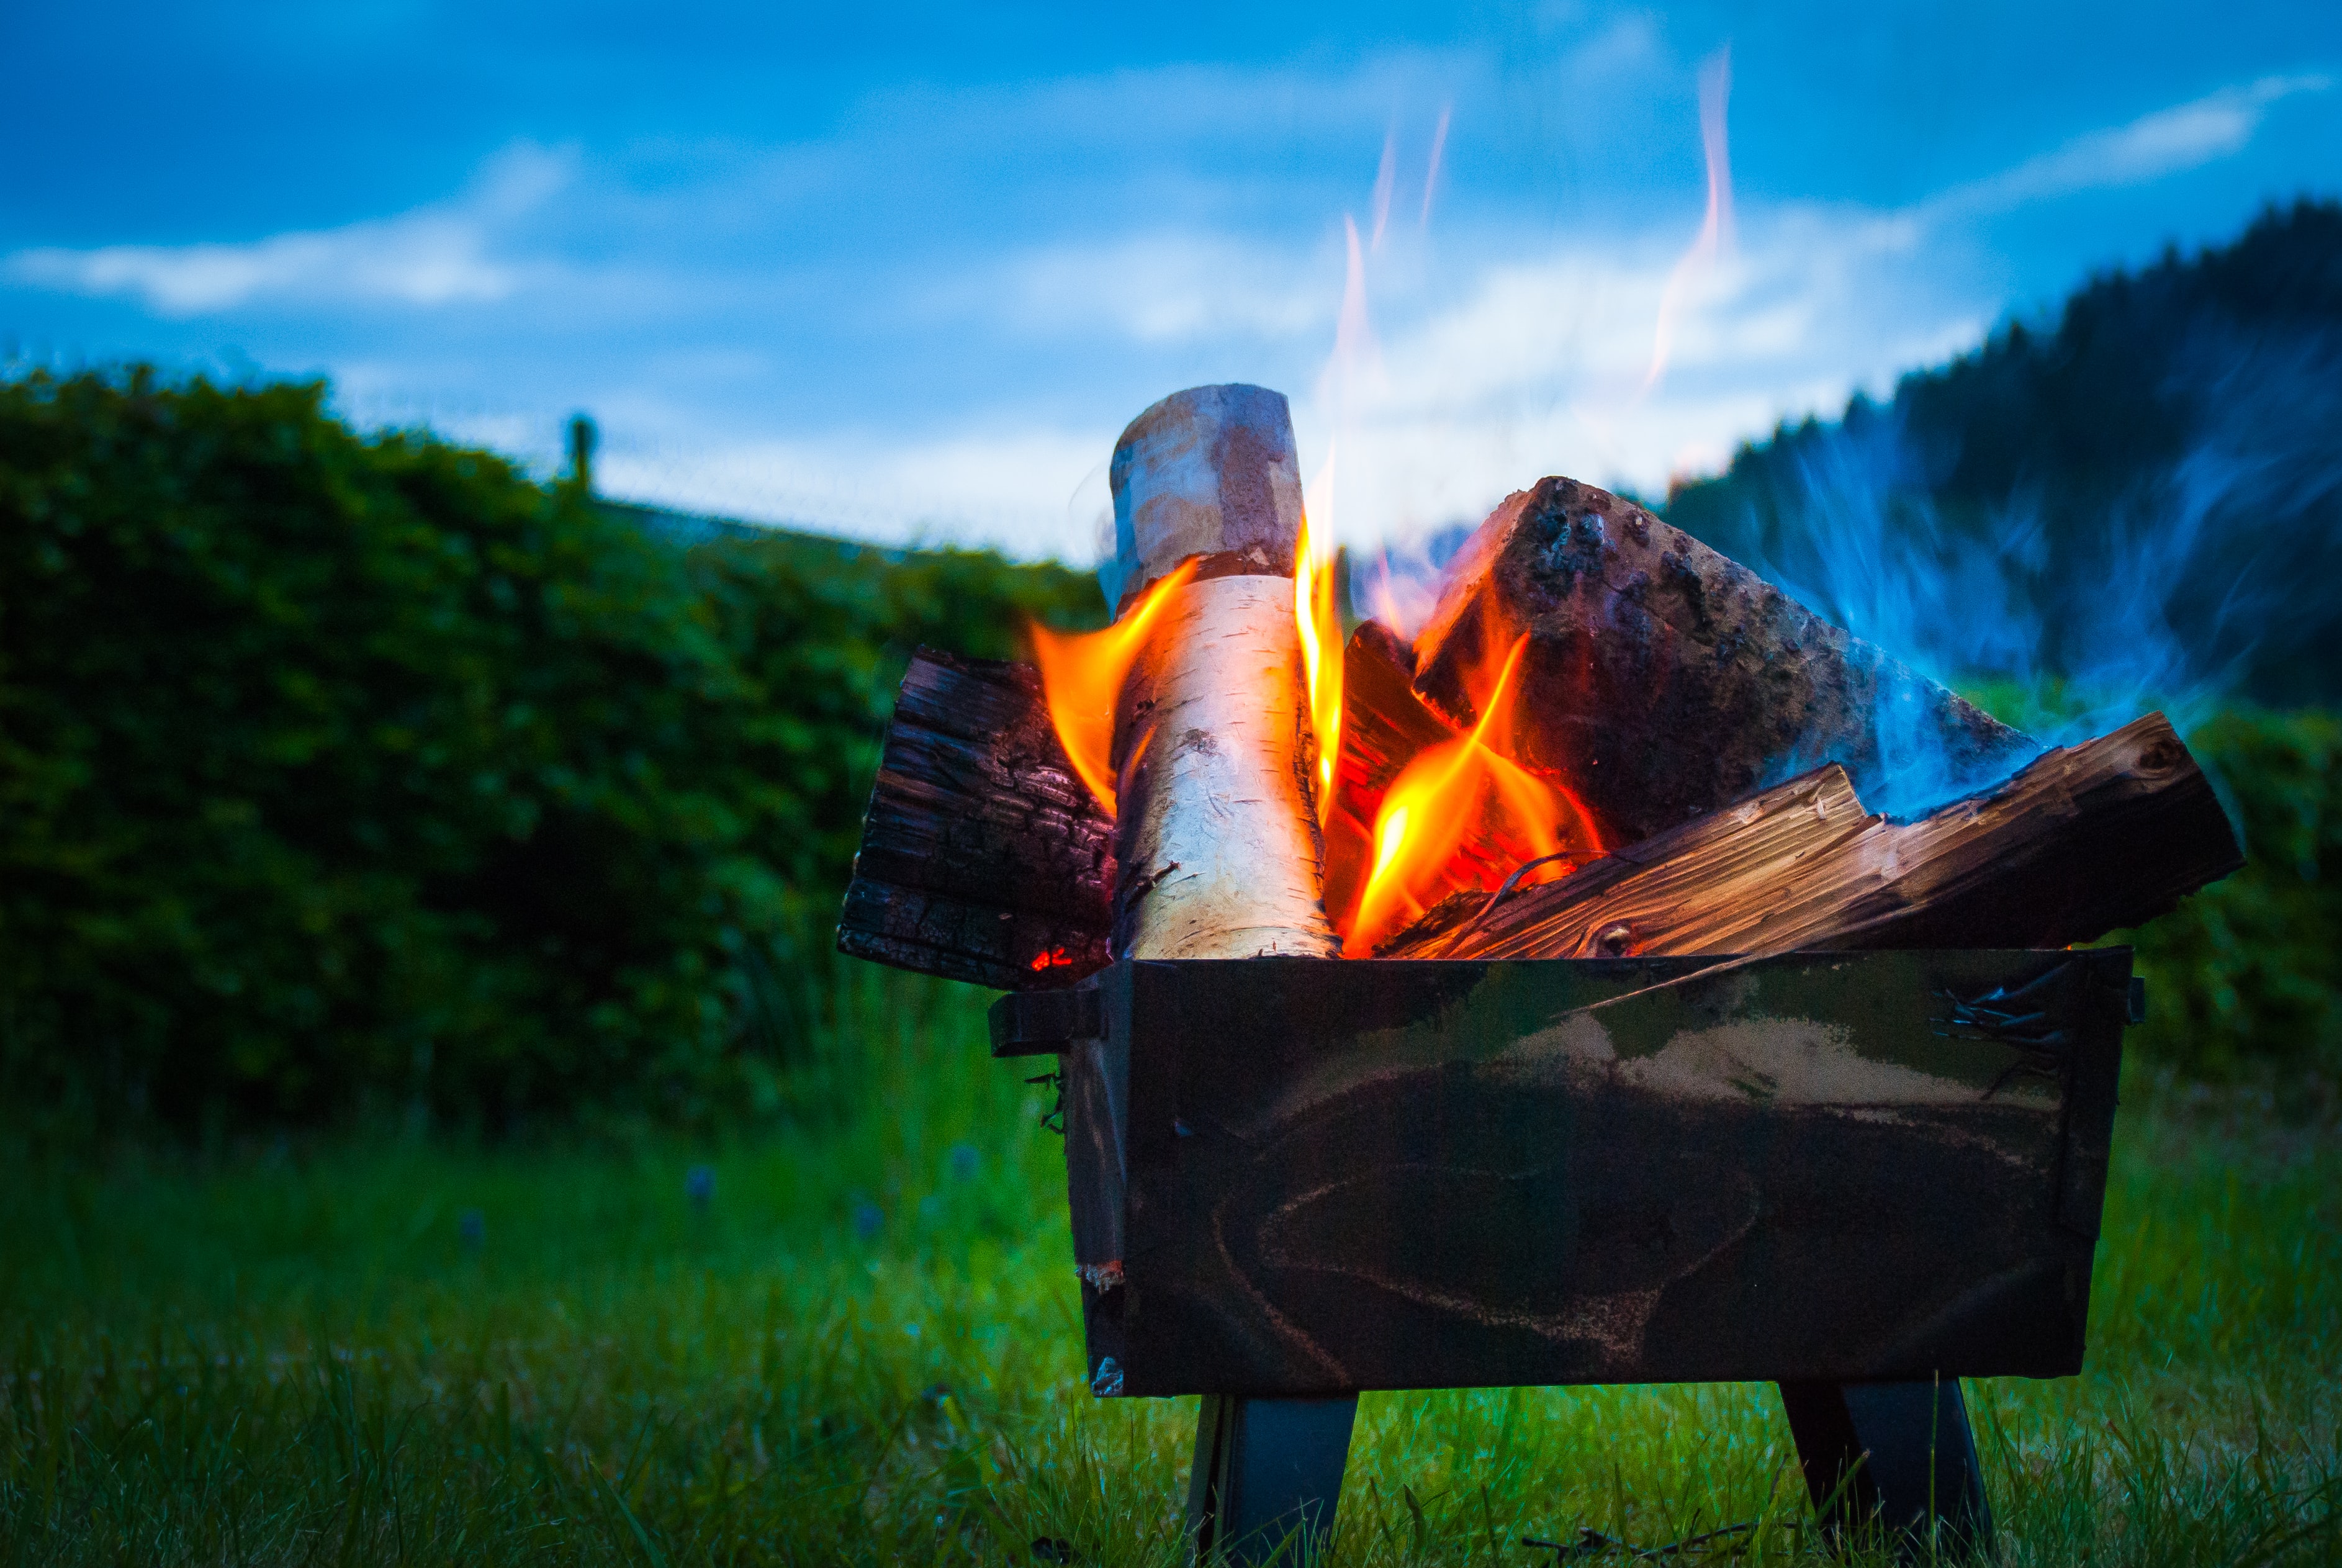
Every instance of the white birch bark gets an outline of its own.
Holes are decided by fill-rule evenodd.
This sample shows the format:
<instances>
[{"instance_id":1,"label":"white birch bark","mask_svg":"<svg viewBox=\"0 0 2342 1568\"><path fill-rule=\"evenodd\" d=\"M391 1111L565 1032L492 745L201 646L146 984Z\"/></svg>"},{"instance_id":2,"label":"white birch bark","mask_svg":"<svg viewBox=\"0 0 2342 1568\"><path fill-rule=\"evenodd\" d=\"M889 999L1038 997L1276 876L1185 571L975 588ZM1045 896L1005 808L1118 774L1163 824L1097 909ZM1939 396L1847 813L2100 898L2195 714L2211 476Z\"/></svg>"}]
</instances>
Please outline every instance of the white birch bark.
<instances>
[{"instance_id":1,"label":"white birch bark","mask_svg":"<svg viewBox=\"0 0 2342 1568\"><path fill-rule=\"evenodd\" d=\"M1322 846L1309 795L1310 739L1290 577L1236 575L1186 583L1176 589L1125 691L1116 740L1122 771L1116 951L1136 958L1243 958L1271 954L1331 957L1339 948L1322 905Z\"/></svg>"}]
</instances>

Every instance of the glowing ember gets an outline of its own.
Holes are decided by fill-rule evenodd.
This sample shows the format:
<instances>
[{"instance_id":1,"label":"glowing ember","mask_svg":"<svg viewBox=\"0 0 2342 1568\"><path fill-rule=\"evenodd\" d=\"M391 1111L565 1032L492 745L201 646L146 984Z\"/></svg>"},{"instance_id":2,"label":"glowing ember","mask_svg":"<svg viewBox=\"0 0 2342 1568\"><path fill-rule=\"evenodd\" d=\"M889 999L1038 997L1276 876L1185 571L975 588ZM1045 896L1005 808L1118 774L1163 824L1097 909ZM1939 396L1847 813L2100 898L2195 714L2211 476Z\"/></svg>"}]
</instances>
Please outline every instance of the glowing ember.
<instances>
[{"instance_id":1,"label":"glowing ember","mask_svg":"<svg viewBox=\"0 0 2342 1568\"><path fill-rule=\"evenodd\" d=\"M1470 733L1425 749L1411 760L1383 797L1373 836L1375 863L1344 935L1346 954L1368 956L1376 944L1452 891L1497 885L1520 861L1567 852L1577 862L1602 853L1588 814L1567 791L1527 771L1504 754L1511 748L1509 716L1515 675L1528 642L1524 634L1513 640L1498 669L1477 684L1479 717ZM1506 844L1521 852L1512 864L1499 864L1472 852L1477 844ZM1573 864L1560 861L1546 871L1546 877L1566 874Z\"/></svg>"},{"instance_id":2,"label":"glowing ember","mask_svg":"<svg viewBox=\"0 0 2342 1568\"><path fill-rule=\"evenodd\" d=\"M1309 714L1317 746L1317 760L1313 781L1316 816L1322 826L1332 805L1342 721L1343 688L1343 634L1336 601L1336 582L1329 554L1321 560L1316 548L1315 531L1305 514L1296 560L1296 614L1306 679Z\"/></svg>"},{"instance_id":3,"label":"glowing ember","mask_svg":"<svg viewBox=\"0 0 2342 1568\"><path fill-rule=\"evenodd\" d=\"M1090 634L1059 634L1034 622L1028 628L1052 724L1076 773L1108 814L1116 810L1116 781L1112 758L1116 705L1129 669L1145 644L1146 634L1169 593L1191 578L1198 563L1189 558L1154 584L1133 608L1108 629Z\"/></svg>"}]
</instances>

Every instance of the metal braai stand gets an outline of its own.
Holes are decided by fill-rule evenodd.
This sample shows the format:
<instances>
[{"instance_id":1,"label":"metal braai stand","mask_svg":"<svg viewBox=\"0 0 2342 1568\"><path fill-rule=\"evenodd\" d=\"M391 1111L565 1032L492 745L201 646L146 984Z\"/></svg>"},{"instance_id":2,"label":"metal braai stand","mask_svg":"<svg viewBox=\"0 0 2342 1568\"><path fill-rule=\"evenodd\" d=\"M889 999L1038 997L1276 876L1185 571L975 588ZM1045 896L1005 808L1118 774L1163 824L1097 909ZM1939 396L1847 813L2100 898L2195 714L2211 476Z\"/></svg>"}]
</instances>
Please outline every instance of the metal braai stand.
<instances>
[{"instance_id":1,"label":"metal braai stand","mask_svg":"<svg viewBox=\"0 0 2342 1568\"><path fill-rule=\"evenodd\" d=\"M1778 1383L1808 1486L1831 1531L1893 1530L1912 1548L1983 1548L1993 1530L1958 1379L2078 1372L2110 1138L2122 1028L2137 1008L2128 949L1800 954L1720 970L1713 959L1546 961L1122 961L1072 991L1006 995L992 1011L996 1054L1060 1054L1076 1257L1087 1260L1082 1293L1091 1388L1104 1398L1204 1394L1188 1507L1198 1553L1255 1563L1320 1543L1333 1524L1357 1393L1372 1389L1726 1381Z\"/></svg>"}]
</instances>

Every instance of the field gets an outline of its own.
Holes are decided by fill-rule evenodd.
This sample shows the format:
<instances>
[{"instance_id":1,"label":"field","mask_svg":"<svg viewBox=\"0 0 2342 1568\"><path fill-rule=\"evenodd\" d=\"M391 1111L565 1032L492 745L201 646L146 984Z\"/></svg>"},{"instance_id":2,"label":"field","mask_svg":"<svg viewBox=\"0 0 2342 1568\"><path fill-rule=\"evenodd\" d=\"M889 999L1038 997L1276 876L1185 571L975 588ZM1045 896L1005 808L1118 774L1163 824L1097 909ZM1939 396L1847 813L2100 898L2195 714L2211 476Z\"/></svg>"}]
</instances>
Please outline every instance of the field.
<instances>
[{"instance_id":1,"label":"field","mask_svg":"<svg viewBox=\"0 0 2342 1568\"><path fill-rule=\"evenodd\" d=\"M866 971L849 976L801 1082L806 1108L788 1133L734 1147L624 1139L485 1148L425 1139L259 1144L200 1157L123 1152L100 1162L8 1148L0 1223L0 1556L7 1563L1056 1562L1175 1563L1194 1402L1094 1402L1083 1390L1059 1154L1026 1065L986 1057L979 994ZM2329 1108L2162 1088L2140 1079L2124 1112L2097 1278L2090 1370L2075 1381L1970 1385L2007 1563L2277 1563L2342 1557L2342 1149ZM1754 1519L1753 1563L1810 1556L1802 1493L1773 1391L1752 1386L1367 1395L1335 1550L1344 1563L1553 1562L1524 1539L1573 1540L1583 1524L1646 1545Z\"/></svg>"}]
</instances>

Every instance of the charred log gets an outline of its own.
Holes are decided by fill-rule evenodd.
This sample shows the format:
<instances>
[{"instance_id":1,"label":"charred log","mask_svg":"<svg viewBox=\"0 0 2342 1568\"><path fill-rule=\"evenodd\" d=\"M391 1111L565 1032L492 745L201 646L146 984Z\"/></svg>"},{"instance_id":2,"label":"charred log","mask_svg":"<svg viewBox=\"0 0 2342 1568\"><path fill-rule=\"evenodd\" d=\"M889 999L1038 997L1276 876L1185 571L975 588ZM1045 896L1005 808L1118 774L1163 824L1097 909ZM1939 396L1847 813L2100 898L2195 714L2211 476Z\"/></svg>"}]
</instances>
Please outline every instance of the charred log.
<instances>
[{"instance_id":1,"label":"charred log","mask_svg":"<svg viewBox=\"0 0 2342 1568\"><path fill-rule=\"evenodd\" d=\"M1115 826L1072 771L1046 714L1037 673L1026 664L962 658L921 648L906 673L876 776L837 936L841 951L893 965L1008 991L1068 984L1106 964Z\"/></svg>"},{"instance_id":2,"label":"charred log","mask_svg":"<svg viewBox=\"0 0 2342 1568\"><path fill-rule=\"evenodd\" d=\"M1807 610L1751 572L1621 498L1565 478L1547 478L1501 504L1458 556L1437 609L1416 640L1416 689L1458 724L1471 721L1470 677L1489 652L1525 630L1532 638L1520 679L1516 742L1522 764L1561 777L1595 814L1606 843L1635 843L1746 796L1786 760L1810 767L1837 761L1866 796L1880 801L1890 754L1913 744L1939 747L1950 774L1947 794L1987 785L2033 748L2023 735Z\"/></svg>"},{"instance_id":3,"label":"charred log","mask_svg":"<svg viewBox=\"0 0 2342 1568\"><path fill-rule=\"evenodd\" d=\"M1392 957L1531 958L1778 953L1836 949L2066 946L2144 922L2243 864L2234 832L2199 767L2159 713L2081 745L2050 751L2000 785L1905 824L1866 813L1842 770L1833 765L1604 859L1564 880L1521 892L1494 906L1474 894L1449 900L1384 949Z\"/></svg>"}]
</instances>

